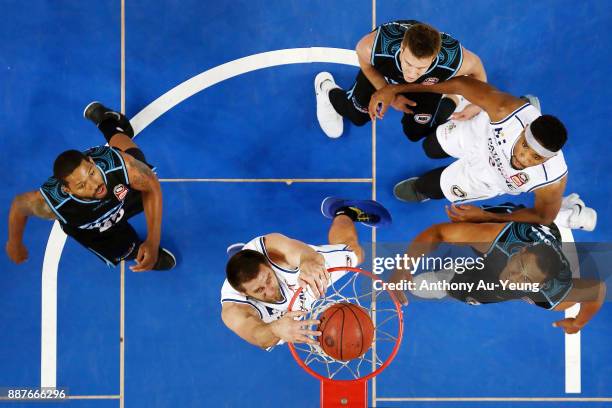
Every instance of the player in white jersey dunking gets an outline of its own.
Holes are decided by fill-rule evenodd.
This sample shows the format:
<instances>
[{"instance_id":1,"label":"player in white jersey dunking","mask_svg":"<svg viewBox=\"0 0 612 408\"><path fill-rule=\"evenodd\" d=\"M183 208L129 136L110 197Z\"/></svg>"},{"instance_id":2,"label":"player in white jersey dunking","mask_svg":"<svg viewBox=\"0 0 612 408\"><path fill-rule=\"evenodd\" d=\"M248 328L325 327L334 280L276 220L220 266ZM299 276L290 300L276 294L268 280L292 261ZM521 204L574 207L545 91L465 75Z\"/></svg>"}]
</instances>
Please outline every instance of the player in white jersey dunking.
<instances>
[{"instance_id":1,"label":"player in white jersey dunking","mask_svg":"<svg viewBox=\"0 0 612 408\"><path fill-rule=\"evenodd\" d=\"M221 291L222 319L226 326L248 342L263 348L269 348L282 342L315 343L309 336L317 336L321 333L304 328L318 322L310 320L294 320L306 312L287 312L289 303L298 287L307 288L300 299L300 309L308 310L316 298L324 294L331 280L327 268L340 267L356 267L364 260L363 251L359 244L354 222L359 222L372 227L383 226L391 222L390 214L381 204L370 200L345 200L329 197L322 202L321 209L324 216L334 218L328 234L329 245L314 246L274 233L258 237L245 244L243 249L233 255L228 262L226 269L227 277ZM343 274L335 272L333 279L338 279Z\"/></svg>"},{"instance_id":2,"label":"player in white jersey dunking","mask_svg":"<svg viewBox=\"0 0 612 408\"><path fill-rule=\"evenodd\" d=\"M421 176L402 181L395 186L394 193L398 199L406 201L420 201L445 198L454 203L481 200L504 194L515 195L526 192L535 192L535 205L509 214L490 214L475 206L469 205L453 205L447 211L452 221L489 222L516 221L548 225L553 222L560 209L567 179L567 167L561 149L567 139L566 129L558 119L550 115L544 115L534 106L524 100L498 90L486 83L467 77L457 77L442 83L426 86L414 84L389 85L372 95L369 112L374 117L382 118L396 94L406 92L435 92L461 95L484 110L471 120L463 122L452 120L439 126L425 139L423 146L427 155L433 158L453 157L459 159L448 166L438 168Z\"/></svg>"}]
</instances>

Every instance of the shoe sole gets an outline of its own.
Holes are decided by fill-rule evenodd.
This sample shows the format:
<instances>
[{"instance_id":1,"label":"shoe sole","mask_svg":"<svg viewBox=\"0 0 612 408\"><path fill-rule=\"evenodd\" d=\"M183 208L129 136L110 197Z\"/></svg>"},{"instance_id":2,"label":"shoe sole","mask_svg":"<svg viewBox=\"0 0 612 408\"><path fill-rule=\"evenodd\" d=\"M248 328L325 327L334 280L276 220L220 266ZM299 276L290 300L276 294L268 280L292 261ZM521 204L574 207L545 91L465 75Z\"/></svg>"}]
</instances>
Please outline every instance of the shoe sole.
<instances>
[{"instance_id":1,"label":"shoe sole","mask_svg":"<svg viewBox=\"0 0 612 408\"><path fill-rule=\"evenodd\" d=\"M99 104L103 106L99 101L94 101L90 103L89 103L85 108L83 112L83 116L84 118L89 120L89 119L86 115L87 110L93 105L95 104Z\"/></svg>"},{"instance_id":2,"label":"shoe sole","mask_svg":"<svg viewBox=\"0 0 612 408\"><path fill-rule=\"evenodd\" d=\"M176 258L173 253L168 250L164 248L161 248L161 251L165 252L167 254L173 259L174 263L174 264L171 268L163 270L161 271L167 271L171 270L175 268L177 264Z\"/></svg>"},{"instance_id":3,"label":"shoe sole","mask_svg":"<svg viewBox=\"0 0 612 408\"><path fill-rule=\"evenodd\" d=\"M413 177L408 179L404 180L401 181L396 184L393 189L393 193L394 197L400 201L408 203L420 203L424 202L429 201L429 198L426 199L421 201L409 200L400 197L396 194L396 190L399 185L405 182L418 179L418 177Z\"/></svg>"},{"instance_id":4,"label":"shoe sole","mask_svg":"<svg viewBox=\"0 0 612 408\"><path fill-rule=\"evenodd\" d=\"M360 200L363 201L372 201L378 205L386 212L388 217L389 217L388 221L380 221L379 224L381 225L370 225L364 222L360 221L355 221L363 225L371 228L384 227L384 226L392 223L392 219L390 214L386 208L379 203L374 200ZM329 200L352 201L360 201L358 200L346 200L331 196L329 196L322 200L320 208L322 215L326 218L333 219L334 217L333 215L329 216L324 212L325 203Z\"/></svg>"}]
</instances>

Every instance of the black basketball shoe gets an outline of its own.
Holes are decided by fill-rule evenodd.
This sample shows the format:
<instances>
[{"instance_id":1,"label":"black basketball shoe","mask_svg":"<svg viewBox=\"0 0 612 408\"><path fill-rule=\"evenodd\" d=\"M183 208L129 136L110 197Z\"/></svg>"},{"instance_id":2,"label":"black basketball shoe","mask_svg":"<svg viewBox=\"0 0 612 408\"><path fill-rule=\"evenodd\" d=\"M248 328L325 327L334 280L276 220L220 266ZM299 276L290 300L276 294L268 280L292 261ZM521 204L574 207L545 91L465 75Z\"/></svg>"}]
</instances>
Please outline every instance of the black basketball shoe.
<instances>
[{"instance_id":1,"label":"black basketball shoe","mask_svg":"<svg viewBox=\"0 0 612 408\"><path fill-rule=\"evenodd\" d=\"M127 117L120 113L112 110L106 107L99 102L95 101L87 105L83 113L84 117L94 123L98 127L104 120L113 119L118 123L118 127L123 131L121 132L132 138L134 137L134 131Z\"/></svg>"},{"instance_id":2,"label":"black basketball shoe","mask_svg":"<svg viewBox=\"0 0 612 408\"><path fill-rule=\"evenodd\" d=\"M174 255L167 249L160 247L159 250L158 259L152 270L165 271L173 269L176 265L176 259Z\"/></svg>"}]
</instances>

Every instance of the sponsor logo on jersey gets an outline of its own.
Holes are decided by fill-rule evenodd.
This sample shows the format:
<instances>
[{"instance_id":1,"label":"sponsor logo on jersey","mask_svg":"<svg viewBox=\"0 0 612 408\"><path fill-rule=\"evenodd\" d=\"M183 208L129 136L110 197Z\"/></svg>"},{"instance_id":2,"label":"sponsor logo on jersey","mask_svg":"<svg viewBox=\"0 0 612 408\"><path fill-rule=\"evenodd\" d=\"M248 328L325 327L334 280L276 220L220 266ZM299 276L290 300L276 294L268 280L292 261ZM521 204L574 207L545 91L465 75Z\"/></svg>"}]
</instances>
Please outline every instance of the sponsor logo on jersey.
<instances>
[{"instance_id":1,"label":"sponsor logo on jersey","mask_svg":"<svg viewBox=\"0 0 612 408\"><path fill-rule=\"evenodd\" d=\"M430 122L432 115L430 114L415 114L414 117L415 122L416 122L420 124L426 124Z\"/></svg>"},{"instance_id":2,"label":"sponsor logo on jersey","mask_svg":"<svg viewBox=\"0 0 612 408\"><path fill-rule=\"evenodd\" d=\"M489 161L490 165L495 168L498 172L504 179L506 186L510 191L516 189L515 185L512 183L506 173L505 167L500 156L497 151L495 147L495 143L491 137L488 138Z\"/></svg>"},{"instance_id":3,"label":"sponsor logo on jersey","mask_svg":"<svg viewBox=\"0 0 612 408\"><path fill-rule=\"evenodd\" d=\"M113 190L114 194L119 201L123 201L128 193L129 190L125 185L121 184L116 185Z\"/></svg>"},{"instance_id":4,"label":"sponsor logo on jersey","mask_svg":"<svg viewBox=\"0 0 612 408\"><path fill-rule=\"evenodd\" d=\"M123 208L123 202L115 207L106 214L95 221L87 224L82 225L78 228L88 230L96 229L100 231L98 232L103 232L107 230L119 222L120 222L123 217L125 212Z\"/></svg>"},{"instance_id":5,"label":"sponsor logo on jersey","mask_svg":"<svg viewBox=\"0 0 612 408\"><path fill-rule=\"evenodd\" d=\"M503 131L501 130L504 129L500 127L498 128L494 128L494 135L496 139L498 145L501 145L506 143L506 139Z\"/></svg>"},{"instance_id":6,"label":"sponsor logo on jersey","mask_svg":"<svg viewBox=\"0 0 612 408\"><path fill-rule=\"evenodd\" d=\"M455 185L454 184L451 188L451 193L459 198L465 198L467 195L459 186Z\"/></svg>"},{"instance_id":7,"label":"sponsor logo on jersey","mask_svg":"<svg viewBox=\"0 0 612 408\"><path fill-rule=\"evenodd\" d=\"M518 187L519 187L525 184L529 181L529 177L525 172L521 172L511 176L511 178L512 182Z\"/></svg>"},{"instance_id":8,"label":"sponsor logo on jersey","mask_svg":"<svg viewBox=\"0 0 612 408\"><path fill-rule=\"evenodd\" d=\"M433 85L439 82L439 78L435 77L430 77L426 79L422 82L422 85Z\"/></svg>"}]
</instances>

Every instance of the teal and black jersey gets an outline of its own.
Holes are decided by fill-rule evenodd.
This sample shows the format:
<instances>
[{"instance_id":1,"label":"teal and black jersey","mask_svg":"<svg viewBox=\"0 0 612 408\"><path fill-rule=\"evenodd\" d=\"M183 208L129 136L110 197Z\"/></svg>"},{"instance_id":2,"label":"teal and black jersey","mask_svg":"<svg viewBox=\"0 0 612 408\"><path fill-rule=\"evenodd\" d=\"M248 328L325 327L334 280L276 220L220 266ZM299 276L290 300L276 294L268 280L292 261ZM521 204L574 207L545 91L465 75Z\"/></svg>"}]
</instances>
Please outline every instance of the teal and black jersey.
<instances>
[{"instance_id":1,"label":"teal and black jersey","mask_svg":"<svg viewBox=\"0 0 612 408\"><path fill-rule=\"evenodd\" d=\"M413 20L398 20L380 25L377 29L370 62L390 83L405 83L401 67L400 54L401 45L405 32L410 26L420 22ZM441 50L425 74L418 78L415 83L433 84L452 78L459 70L462 64L463 56L462 48L458 40L445 33L441 33Z\"/></svg>"},{"instance_id":2,"label":"teal and black jersey","mask_svg":"<svg viewBox=\"0 0 612 408\"><path fill-rule=\"evenodd\" d=\"M480 281L490 284L497 284L496 290L449 291L450 295L462 301L473 304L500 302L515 299L521 299L547 309L551 309L558 305L567 295L573 287L572 276L569 262L562 251L561 243L551 229L545 226L518 222L511 222L503 228L491 245L487 252L483 254L485 267L481 270L473 270L460 274L455 274L451 282L455 283L466 282L475 283L475 288ZM536 291L531 291L500 289L499 277L510 257L525 247L532 246L538 244L544 244L549 246L553 249L561 261L562 267L555 276L547 281Z\"/></svg>"},{"instance_id":3,"label":"teal and black jersey","mask_svg":"<svg viewBox=\"0 0 612 408\"><path fill-rule=\"evenodd\" d=\"M103 233L114 225L142 211L142 201L140 192L130 189L128 174L124 160L118 151L111 147L105 146L97 146L82 153L91 157L103 176L107 190L107 196L100 200L84 200L64 192L59 181L52 176L44 183L40 189L41 194L60 222L64 231L70 235L94 233Z\"/></svg>"}]
</instances>

